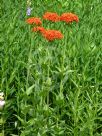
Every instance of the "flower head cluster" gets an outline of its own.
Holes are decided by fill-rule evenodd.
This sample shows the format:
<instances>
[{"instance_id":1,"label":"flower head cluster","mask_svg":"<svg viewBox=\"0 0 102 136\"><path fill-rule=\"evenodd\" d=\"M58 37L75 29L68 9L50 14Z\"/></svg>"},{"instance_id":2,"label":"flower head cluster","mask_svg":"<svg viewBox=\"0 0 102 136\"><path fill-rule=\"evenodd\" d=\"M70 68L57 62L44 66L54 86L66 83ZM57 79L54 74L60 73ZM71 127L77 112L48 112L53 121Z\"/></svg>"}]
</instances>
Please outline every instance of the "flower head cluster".
<instances>
[{"instance_id":1,"label":"flower head cluster","mask_svg":"<svg viewBox=\"0 0 102 136\"><path fill-rule=\"evenodd\" d=\"M56 30L45 30L42 34L48 41L52 41L56 39L62 39L63 37L63 35L60 31Z\"/></svg>"},{"instance_id":2,"label":"flower head cluster","mask_svg":"<svg viewBox=\"0 0 102 136\"><path fill-rule=\"evenodd\" d=\"M43 36L45 38L49 41L52 41L56 39L62 39L63 37L63 35L60 31L56 30L49 30L51 29L48 30L43 27L38 26L36 27L35 27L31 30L34 32L40 32Z\"/></svg>"},{"instance_id":3,"label":"flower head cluster","mask_svg":"<svg viewBox=\"0 0 102 136\"><path fill-rule=\"evenodd\" d=\"M32 18L29 18L25 21L29 24L32 24L41 25L42 23L40 19L41 18L34 17L30 17Z\"/></svg>"},{"instance_id":4,"label":"flower head cluster","mask_svg":"<svg viewBox=\"0 0 102 136\"><path fill-rule=\"evenodd\" d=\"M74 21L76 22L80 21L79 20L78 16L72 13L63 13L60 17L61 22L62 21L65 21L66 23L70 23Z\"/></svg>"},{"instance_id":5,"label":"flower head cluster","mask_svg":"<svg viewBox=\"0 0 102 136\"><path fill-rule=\"evenodd\" d=\"M32 8L28 7L26 13L29 17L31 14L31 12Z\"/></svg>"},{"instance_id":6,"label":"flower head cluster","mask_svg":"<svg viewBox=\"0 0 102 136\"><path fill-rule=\"evenodd\" d=\"M48 20L54 22L56 22L60 20L60 18L58 14L53 12L47 12L43 15L43 19Z\"/></svg>"}]
</instances>

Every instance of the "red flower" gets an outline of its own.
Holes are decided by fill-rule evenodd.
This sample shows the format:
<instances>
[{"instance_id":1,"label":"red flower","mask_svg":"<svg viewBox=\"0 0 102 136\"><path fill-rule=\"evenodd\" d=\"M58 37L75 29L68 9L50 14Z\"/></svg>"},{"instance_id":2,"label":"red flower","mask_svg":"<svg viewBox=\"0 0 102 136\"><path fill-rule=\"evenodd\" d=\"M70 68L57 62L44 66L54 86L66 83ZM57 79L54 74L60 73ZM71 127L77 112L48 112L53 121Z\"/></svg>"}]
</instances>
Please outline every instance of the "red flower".
<instances>
[{"instance_id":1,"label":"red flower","mask_svg":"<svg viewBox=\"0 0 102 136\"><path fill-rule=\"evenodd\" d=\"M36 27L35 27L31 30L34 32L39 32L44 33L45 32L45 28L43 27L38 26Z\"/></svg>"},{"instance_id":2,"label":"red flower","mask_svg":"<svg viewBox=\"0 0 102 136\"><path fill-rule=\"evenodd\" d=\"M60 17L61 22L62 21L65 21L66 23L70 23L74 21L78 22L79 20L78 16L72 13L63 13Z\"/></svg>"},{"instance_id":3,"label":"red flower","mask_svg":"<svg viewBox=\"0 0 102 136\"><path fill-rule=\"evenodd\" d=\"M48 20L54 22L56 22L60 20L60 18L57 13L50 12L46 12L43 16L43 19Z\"/></svg>"},{"instance_id":4,"label":"red flower","mask_svg":"<svg viewBox=\"0 0 102 136\"><path fill-rule=\"evenodd\" d=\"M45 30L42 34L48 41L52 41L56 39L62 39L63 38L63 34L59 31L55 30Z\"/></svg>"},{"instance_id":5,"label":"red flower","mask_svg":"<svg viewBox=\"0 0 102 136\"><path fill-rule=\"evenodd\" d=\"M34 17L30 17L32 18L29 18L25 21L29 24L32 24L41 25L42 23L40 19L41 18Z\"/></svg>"}]
</instances>

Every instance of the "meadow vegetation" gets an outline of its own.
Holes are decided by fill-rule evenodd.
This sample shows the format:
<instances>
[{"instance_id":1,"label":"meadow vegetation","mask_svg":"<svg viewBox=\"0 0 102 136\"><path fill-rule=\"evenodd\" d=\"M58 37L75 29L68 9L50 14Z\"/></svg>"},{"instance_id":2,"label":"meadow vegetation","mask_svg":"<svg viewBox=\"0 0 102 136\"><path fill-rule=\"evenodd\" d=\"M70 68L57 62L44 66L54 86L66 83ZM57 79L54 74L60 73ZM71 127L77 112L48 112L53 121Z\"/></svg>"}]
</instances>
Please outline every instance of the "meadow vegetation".
<instances>
[{"instance_id":1,"label":"meadow vegetation","mask_svg":"<svg viewBox=\"0 0 102 136\"><path fill-rule=\"evenodd\" d=\"M65 12L71 12L79 16L79 23L74 22L69 24L62 22L51 23L50 21L42 20L44 28L51 29L60 30L64 35L63 39L52 41L50 42L43 38L39 33L35 33L31 31L32 26L27 24L25 21L28 17L26 14L26 0L0 0L0 30L1 34L0 39L0 90L4 92L5 104L4 108L0 112L0 136L102 136L102 0L36 0L32 0L32 8L31 16L36 16L41 18L46 11L55 12L60 15Z\"/></svg>"}]
</instances>

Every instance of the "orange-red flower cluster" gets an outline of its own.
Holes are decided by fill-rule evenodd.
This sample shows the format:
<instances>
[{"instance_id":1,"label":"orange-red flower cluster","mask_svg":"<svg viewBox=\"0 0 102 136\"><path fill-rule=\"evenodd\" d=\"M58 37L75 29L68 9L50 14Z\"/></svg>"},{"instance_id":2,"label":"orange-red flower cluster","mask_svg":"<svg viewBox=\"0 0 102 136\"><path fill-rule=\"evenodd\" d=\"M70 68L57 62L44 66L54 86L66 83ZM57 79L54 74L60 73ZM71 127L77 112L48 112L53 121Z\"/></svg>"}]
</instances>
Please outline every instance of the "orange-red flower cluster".
<instances>
[{"instance_id":1,"label":"orange-red flower cluster","mask_svg":"<svg viewBox=\"0 0 102 136\"><path fill-rule=\"evenodd\" d=\"M56 22L60 20L60 18L58 14L53 12L47 12L43 15L43 19L48 20L54 22Z\"/></svg>"},{"instance_id":2,"label":"orange-red flower cluster","mask_svg":"<svg viewBox=\"0 0 102 136\"><path fill-rule=\"evenodd\" d=\"M62 21L65 21L66 23L70 23L74 21L78 22L79 20L78 16L72 13L63 13L60 17L61 22Z\"/></svg>"},{"instance_id":3,"label":"orange-red flower cluster","mask_svg":"<svg viewBox=\"0 0 102 136\"><path fill-rule=\"evenodd\" d=\"M63 35L60 31L56 30L49 30L51 29L47 30L43 27L38 26L36 27L35 27L31 30L34 32L40 32L43 36L45 38L49 41L52 41L56 39L62 39L63 37Z\"/></svg>"},{"instance_id":4,"label":"orange-red flower cluster","mask_svg":"<svg viewBox=\"0 0 102 136\"><path fill-rule=\"evenodd\" d=\"M29 24L32 24L41 25L42 23L40 19L41 18L34 17L30 17L32 18L29 18L25 21Z\"/></svg>"},{"instance_id":5,"label":"orange-red flower cluster","mask_svg":"<svg viewBox=\"0 0 102 136\"><path fill-rule=\"evenodd\" d=\"M63 37L63 35L60 31L56 30L45 30L42 34L48 41L52 41L56 39L62 39Z\"/></svg>"},{"instance_id":6,"label":"orange-red flower cluster","mask_svg":"<svg viewBox=\"0 0 102 136\"><path fill-rule=\"evenodd\" d=\"M43 15L43 19L48 20L54 22L61 21L65 21L63 22L69 23L74 22L72 21L78 22L79 20L78 16L72 13L63 13L60 17L57 13L51 12L47 12ZM48 30L41 26L37 26L31 29L33 30L31 31L36 32L40 32L43 36L45 38L49 41L52 41L56 39L62 39L63 37L63 35L60 31L56 30L50 30L50 29ZM25 21L29 24L31 24L42 25L42 23L40 19L41 18L36 17L33 17L29 18Z\"/></svg>"}]
</instances>

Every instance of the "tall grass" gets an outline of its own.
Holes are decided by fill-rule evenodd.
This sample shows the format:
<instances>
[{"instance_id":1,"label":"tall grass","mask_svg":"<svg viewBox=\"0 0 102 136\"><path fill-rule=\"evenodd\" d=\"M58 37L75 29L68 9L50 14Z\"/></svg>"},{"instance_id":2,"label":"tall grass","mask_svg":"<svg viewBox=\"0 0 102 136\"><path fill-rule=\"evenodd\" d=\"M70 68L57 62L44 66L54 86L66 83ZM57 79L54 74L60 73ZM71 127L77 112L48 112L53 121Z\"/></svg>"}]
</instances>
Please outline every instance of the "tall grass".
<instances>
[{"instance_id":1,"label":"tall grass","mask_svg":"<svg viewBox=\"0 0 102 136\"><path fill-rule=\"evenodd\" d=\"M0 89L5 93L5 99L6 103L4 108L0 112L0 136L102 136L102 64L102 17L102 0L66 0L68 1L62 0L49 1L45 0L36 0L32 1L32 8L33 6L32 16L38 16L42 17L43 13L47 11L57 12L59 15L64 12L73 12L78 15L80 20L78 24L74 23L70 25L65 24L61 22L53 23L46 21L43 22L44 27L54 29L60 30L64 35L63 40L51 42L46 41L42 36L37 33L31 33L31 27L25 23L26 15L26 1L1 0L0 16L1 16L0 28L1 32L0 43Z\"/></svg>"}]
</instances>

